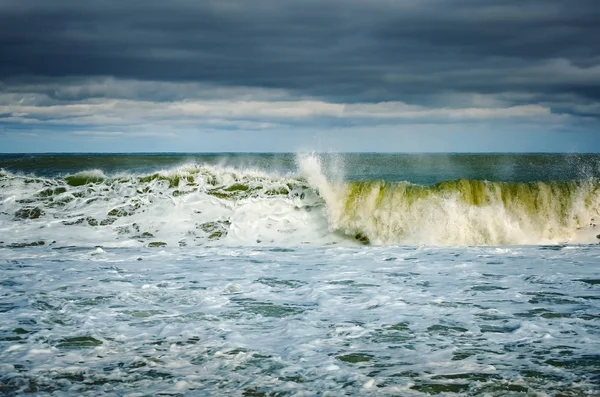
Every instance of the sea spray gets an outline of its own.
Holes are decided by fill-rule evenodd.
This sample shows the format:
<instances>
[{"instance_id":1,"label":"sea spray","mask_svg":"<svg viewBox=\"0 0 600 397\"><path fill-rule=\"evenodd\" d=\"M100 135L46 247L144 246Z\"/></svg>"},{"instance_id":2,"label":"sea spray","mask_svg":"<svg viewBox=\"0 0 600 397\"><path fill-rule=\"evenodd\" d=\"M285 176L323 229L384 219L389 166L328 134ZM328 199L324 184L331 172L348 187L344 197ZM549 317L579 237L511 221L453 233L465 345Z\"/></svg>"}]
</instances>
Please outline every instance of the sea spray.
<instances>
[{"instance_id":1,"label":"sea spray","mask_svg":"<svg viewBox=\"0 0 600 397\"><path fill-rule=\"evenodd\" d=\"M598 242L598 174L578 175L579 166L563 172L564 155L458 155L428 156L361 154L307 156L250 154L228 155L156 155L0 155L0 390L7 395L123 395L133 392L151 395L408 395L540 395L598 396L600 357L599 245L535 245L544 242ZM434 247L441 244L473 244L535 244L530 246L492 247ZM499 163L514 165L515 172L497 173ZM600 155L584 157L590 163L600 164ZM216 165L219 156L229 160Z\"/></svg>"},{"instance_id":2,"label":"sea spray","mask_svg":"<svg viewBox=\"0 0 600 397\"><path fill-rule=\"evenodd\" d=\"M348 183L338 199L337 208L342 202L344 210L335 222L346 234L362 233L373 242L381 244L481 245L549 244L587 239L580 231L587 229L600 207L600 193L598 183L590 181L574 182L563 182L511 183L458 180L445 182L430 186L423 186L406 183L363 182ZM595 241L588 236L587 242Z\"/></svg>"},{"instance_id":3,"label":"sea spray","mask_svg":"<svg viewBox=\"0 0 600 397\"><path fill-rule=\"evenodd\" d=\"M326 205L325 211L330 229L357 240L376 244L443 245L497 245L552 244L568 242L596 242L593 235L594 217L600 215L600 192L598 182L593 179L575 181L515 183L462 179L442 182L432 185L418 185L406 182L385 182L381 181L347 182L334 181L326 177L326 170L319 156L312 154L298 157L299 172L324 200Z\"/></svg>"},{"instance_id":4,"label":"sea spray","mask_svg":"<svg viewBox=\"0 0 600 397\"><path fill-rule=\"evenodd\" d=\"M535 182L505 182L463 179L443 181L432 185L404 182L344 180L344 164L342 156L309 154L296 156L297 173L190 163L148 173L129 173L124 170L113 174L98 170L82 171L54 177L21 174L3 170L0 176L0 231L5 245L45 241L65 245L148 246L159 241L171 246L270 244L275 245L321 244L428 245L504 245L582 243L596 243L599 231L595 226L600 219L600 185L594 177L578 180Z\"/></svg>"},{"instance_id":5,"label":"sea spray","mask_svg":"<svg viewBox=\"0 0 600 397\"><path fill-rule=\"evenodd\" d=\"M329 221L331 230L335 230L339 227L336 222L343 215L344 209L340 204L340 197L344 192L344 185L339 182L337 184L326 177L321 160L318 156L313 153L311 154L298 156L298 167L300 175L307 180L308 183L315 191L326 203L326 215ZM338 167L336 174L339 175Z\"/></svg>"},{"instance_id":6,"label":"sea spray","mask_svg":"<svg viewBox=\"0 0 600 397\"><path fill-rule=\"evenodd\" d=\"M296 244L300 242L325 243L340 239L330 235L326 226L326 220L316 208L322 205L322 199L314 193L302 178L274 173L270 174L253 169L241 169L193 164L185 165L148 174L127 174L106 175L96 171L86 171L54 178L21 175L7 172L0 177L0 232L8 244L45 240L64 245L148 246L157 241L169 246L194 246L208 243L237 244Z\"/></svg>"}]
</instances>

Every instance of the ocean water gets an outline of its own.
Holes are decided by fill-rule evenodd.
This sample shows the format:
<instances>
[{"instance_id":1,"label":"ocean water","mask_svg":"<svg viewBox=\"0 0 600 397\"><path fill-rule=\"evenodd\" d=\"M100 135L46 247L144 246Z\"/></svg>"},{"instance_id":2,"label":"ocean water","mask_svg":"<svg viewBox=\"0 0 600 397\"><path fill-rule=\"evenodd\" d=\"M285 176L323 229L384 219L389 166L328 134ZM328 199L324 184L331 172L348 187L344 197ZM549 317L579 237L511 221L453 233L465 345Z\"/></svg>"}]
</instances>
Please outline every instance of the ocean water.
<instances>
[{"instance_id":1,"label":"ocean water","mask_svg":"<svg viewBox=\"0 0 600 397\"><path fill-rule=\"evenodd\" d=\"M417 396L443 395L522 396L600 396L600 155L334 154L165 154L81 155L0 155L0 394L63 395L344 396L348 395Z\"/></svg>"}]
</instances>

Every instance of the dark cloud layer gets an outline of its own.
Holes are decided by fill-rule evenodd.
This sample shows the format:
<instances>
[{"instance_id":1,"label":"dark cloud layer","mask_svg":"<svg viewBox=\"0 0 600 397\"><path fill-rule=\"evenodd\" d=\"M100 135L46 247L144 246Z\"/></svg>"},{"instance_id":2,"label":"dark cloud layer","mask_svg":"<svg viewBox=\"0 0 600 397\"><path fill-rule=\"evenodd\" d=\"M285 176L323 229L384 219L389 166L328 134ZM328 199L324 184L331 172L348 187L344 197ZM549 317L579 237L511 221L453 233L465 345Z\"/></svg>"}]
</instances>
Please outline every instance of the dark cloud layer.
<instances>
[{"instance_id":1,"label":"dark cloud layer","mask_svg":"<svg viewBox=\"0 0 600 397\"><path fill-rule=\"evenodd\" d=\"M173 82L190 81L228 86L241 86L283 89L296 94L342 102L401 101L424 104L435 102L439 93L480 93L484 94L525 93L543 102L559 107L566 95L585 107L600 100L600 5L598 0L300 0L296 1L266 0L159 1L87 0L5 0L0 3L0 77L7 84L33 78L113 76L117 78ZM514 98L511 103L527 103L531 100Z\"/></svg>"}]
</instances>

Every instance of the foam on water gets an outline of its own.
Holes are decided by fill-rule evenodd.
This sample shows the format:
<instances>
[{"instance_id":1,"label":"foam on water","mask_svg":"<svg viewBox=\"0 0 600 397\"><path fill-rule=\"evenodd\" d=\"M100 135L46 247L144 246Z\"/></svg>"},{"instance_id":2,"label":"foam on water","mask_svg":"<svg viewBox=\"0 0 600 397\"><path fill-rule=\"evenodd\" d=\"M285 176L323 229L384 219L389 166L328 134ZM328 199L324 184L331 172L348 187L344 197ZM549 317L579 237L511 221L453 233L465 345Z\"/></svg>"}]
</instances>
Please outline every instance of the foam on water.
<instances>
[{"instance_id":1,"label":"foam on water","mask_svg":"<svg viewBox=\"0 0 600 397\"><path fill-rule=\"evenodd\" d=\"M288 249L252 247L205 247L201 251L174 247L156 251L150 248L56 249L45 247L14 249L0 248L3 274L0 307L0 391L9 395L19 393L97 395L153 394L228 395L454 395L523 396L535 394L597 396L600 365L600 318L598 256L597 246L579 246L574 249L547 247L482 248L312 247Z\"/></svg>"},{"instance_id":2,"label":"foam on water","mask_svg":"<svg viewBox=\"0 0 600 397\"><path fill-rule=\"evenodd\" d=\"M158 244L163 245L195 245L218 242L222 244L301 244L354 243L430 245L506 245L576 243L592 243L597 241L596 219L600 217L600 184L594 179L553 182L492 182L472 180L460 180L441 182L434 185L417 185L406 182L347 182L340 175L341 161L331 161L326 173L318 155L298 156L298 174L278 174L255 170L191 164L149 174L118 173L108 176L98 169L55 178L19 175L4 171L0 176L0 230L7 240L4 244L27 244L39 241L113 246Z\"/></svg>"},{"instance_id":3,"label":"foam on water","mask_svg":"<svg viewBox=\"0 0 600 397\"><path fill-rule=\"evenodd\" d=\"M597 396L600 392L600 284L598 232L599 186L594 176L563 180L490 182L473 178L418 184L396 180L348 180L342 157L306 155L296 158L297 169L275 170L189 162L160 170L77 170L58 175L0 171L0 395L100 395L313 396L372 395ZM69 168L80 160L68 158Z\"/></svg>"},{"instance_id":4,"label":"foam on water","mask_svg":"<svg viewBox=\"0 0 600 397\"><path fill-rule=\"evenodd\" d=\"M328 233L325 219L320 211L311 212L312 208L322 204L321 199L300 179L284 175L269 175L262 172L188 164L184 166L151 174L117 174L109 177L98 171L88 171L57 178L44 178L5 173L0 177L3 189L0 198L0 228L2 235L11 238L3 244L25 244L38 241L51 242L61 245L104 245L108 246L141 245L164 243L171 245L195 245L218 241L230 244L247 244L263 241L267 243L297 243L301 241L326 242L333 239Z\"/></svg>"}]
</instances>

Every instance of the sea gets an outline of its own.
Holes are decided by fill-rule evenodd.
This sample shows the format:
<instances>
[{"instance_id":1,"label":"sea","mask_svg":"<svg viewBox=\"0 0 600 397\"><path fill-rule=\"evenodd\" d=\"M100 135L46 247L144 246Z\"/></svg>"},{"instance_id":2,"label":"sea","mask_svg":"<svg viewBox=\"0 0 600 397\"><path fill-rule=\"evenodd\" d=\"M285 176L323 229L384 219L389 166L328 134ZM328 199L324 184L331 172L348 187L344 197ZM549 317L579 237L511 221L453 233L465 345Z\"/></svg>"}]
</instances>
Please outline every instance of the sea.
<instances>
[{"instance_id":1,"label":"sea","mask_svg":"<svg viewBox=\"0 0 600 397\"><path fill-rule=\"evenodd\" d=\"M251 154L139 153L135 154L0 154L0 395L79 396L600 396L600 154L425 154L321 153Z\"/></svg>"}]
</instances>

